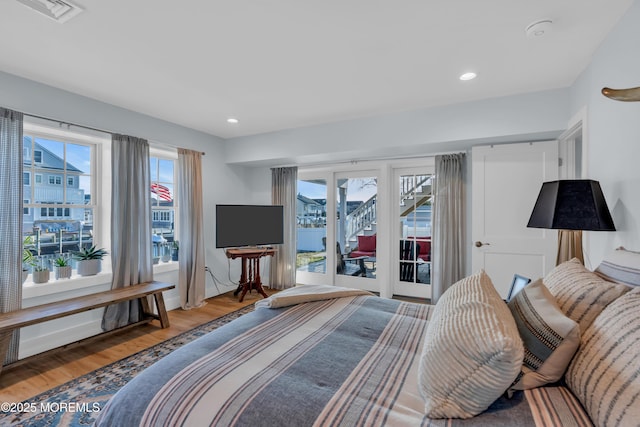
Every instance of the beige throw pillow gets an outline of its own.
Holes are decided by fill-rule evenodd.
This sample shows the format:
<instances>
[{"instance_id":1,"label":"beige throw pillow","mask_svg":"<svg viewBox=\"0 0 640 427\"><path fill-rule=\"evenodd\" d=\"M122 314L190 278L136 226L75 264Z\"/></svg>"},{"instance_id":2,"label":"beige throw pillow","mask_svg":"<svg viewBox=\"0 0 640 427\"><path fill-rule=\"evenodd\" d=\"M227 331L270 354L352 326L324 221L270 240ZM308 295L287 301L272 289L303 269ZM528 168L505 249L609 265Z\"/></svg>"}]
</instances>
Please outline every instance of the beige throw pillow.
<instances>
[{"instance_id":1,"label":"beige throw pillow","mask_svg":"<svg viewBox=\"0 0 640 427\"><path fill-rule=\"evenodd\" d=\"M640 419L640 288L627 293L614 301L605 309L583 333L583 343L573 359L565 376L568 386L580 401L596 426L639 426Z\"/></svg>"},{"instance_id":2,"label":"beige throw pillow","mask_svg":"<svg viewBox=\"0 0 640 427\"><path fill-rule=\"evenodd\" d=\"M576 258L556 266L543 280L544 284L554 297L560 309L569 317L578 323L581 331L585 330L608 304L629 290L627 286L607 281L587 269Z\"/></svg>"},{"instance_id":3,"label":"beige throw pillow","mask_svg":"<svg viewBox=\"0 0 640 427\"><path fill-rule=\"evenodd\" d=\"M490 279L483 270L458 282L445 292L436 305L426 333L419 369L418 385L425 400L425 414L431 418L469 418L482 412L506 391L519 374L522 364L524 350L515 322L508 308L495 289Z\"/></svg>"},{"instance_id":4,"label":"beige throw pillow","mask_svg":"<svg viewBox=\"0 0 640 427\"><path fill-rule=\"evenodd\" d=\"M524 344L524 359L521 373L516 384L511 387L516 390L530 389L560 380L580 344L580 331L577 323L564 315L557 305L554 298L543 284L540 278L518 293L508 304L515 321Z\"/></svg>"}]
</instances>

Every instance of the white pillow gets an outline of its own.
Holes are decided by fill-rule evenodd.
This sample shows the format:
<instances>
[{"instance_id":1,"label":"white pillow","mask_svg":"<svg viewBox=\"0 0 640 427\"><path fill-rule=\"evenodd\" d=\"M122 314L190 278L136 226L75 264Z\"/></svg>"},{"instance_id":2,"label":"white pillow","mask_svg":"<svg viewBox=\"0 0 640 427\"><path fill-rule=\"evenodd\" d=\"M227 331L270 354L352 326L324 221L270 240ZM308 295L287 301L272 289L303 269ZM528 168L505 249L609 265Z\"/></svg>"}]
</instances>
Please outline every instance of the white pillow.
<instances>
[{"instance_id":1,"label":"white pillow","mask_svg":"<svg viewBox=\"0 0 640 427\"><path fill-rule=\"evenodd\" d=\"M624 284L628 286L640 286L640 253L627 250L622 246L605 257L594 272L607 280Z\"/></svg>"},{"instance_id":2,"label":"white pillow","mask_svg":"<svg viewBox=\"0 0 640 427\"><path fill-rule=\"evenodd\" d=\"M504 393L520 373L524 352L523 346L514 320L508 308L495 289L490 279L483 270L458 282L446 291L437 303L427 330L419 370L418 384L425 401L425 414L431 418L469 418L482 412Z\"/></svg>"}]
</instances>

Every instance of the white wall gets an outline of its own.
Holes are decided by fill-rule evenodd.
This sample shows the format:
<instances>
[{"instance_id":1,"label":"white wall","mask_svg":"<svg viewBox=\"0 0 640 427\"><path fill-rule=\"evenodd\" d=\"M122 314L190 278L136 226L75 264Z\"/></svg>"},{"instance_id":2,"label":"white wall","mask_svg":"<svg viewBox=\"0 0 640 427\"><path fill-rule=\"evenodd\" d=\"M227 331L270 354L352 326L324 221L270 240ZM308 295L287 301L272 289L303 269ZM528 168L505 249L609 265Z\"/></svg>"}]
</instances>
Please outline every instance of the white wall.
<instances>
[{"instance_id":1,"label":"white wall","mask_svg":"<svg viewBox=\"0 0 640 427\"><path fill-rule=\"evenodd\" d=\"M585 134L587 145L587 170L586 177L600 181L618 232L588 232L587 256L592 267L596 267L606 253L621 245L632 250L640 250L640 168L638 164L640 157L640 102L619 102L604 97L601 93L602 87L623 88L640 86L640 57L639 53L640 29L640 1L637 0L596 51L590 64L571 88L571 108L572 116L585 107L587 112L587 128Z\"/></svg>"},{"instance_id":2,"label":"white wall","mask_svg":"<svg viewBox=\"0 0 640 427\"><path fill-rule=\"evenodd\" d=\"M226 161L231 164L266 166L281 165L298 165L331 162L347 162L353 159L359 160L376 158L424 155L464 149L479 144L543 140L556 138L567 126L569 107L569 89L553 90L418 110L383 116L341 122L230 139L226 147Z\"/></svg>"},{"instance_id":3,"label":"white wall","mask_svg":"<svg viewBox=\"0 0 640 427\"><path fill-rule=\"evenodd\" d=\"M231 263L231 273L223 251L215 248L215 204L220 203L247 202L254 198L254 187L248 170L244 167L227 165L224 160L224 141L220 138L45 85L5 73L0 72L0 105L15 110L72 123L144 138L157 143L187 148L204 152L203 163L205 247L207 264L220 279L228 282L227 276L237 281L239 274L239 261ZM23 329L20 354L23 357L99 333L102 310L92 311ZM70 297L110 289L110 275L102 275L94 278L70 281L65 284L50 282L44 285L25 288L23 298L23 306L27 307ZM178 284L176 266L162 265L153 277L157 280ZM176 289L164 294L168 309L179 307L179 296ZM207 273L206 297L216 295L218 290ZM220 287L220 293L235 288L235 286Z\"/></svg>"}]
</instances>

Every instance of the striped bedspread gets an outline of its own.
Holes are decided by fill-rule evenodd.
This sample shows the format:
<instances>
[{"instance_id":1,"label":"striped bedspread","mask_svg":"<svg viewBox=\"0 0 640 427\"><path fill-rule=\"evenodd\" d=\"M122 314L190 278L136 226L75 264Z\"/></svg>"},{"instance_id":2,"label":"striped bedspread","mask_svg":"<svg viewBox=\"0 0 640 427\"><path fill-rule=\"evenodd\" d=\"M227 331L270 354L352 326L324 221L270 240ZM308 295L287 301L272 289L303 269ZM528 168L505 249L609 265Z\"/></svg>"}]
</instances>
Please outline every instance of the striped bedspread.
<instances>
[{"instance_id":1,"label":"striped bedspread","mask_svg":"<svg viewBox=\"0 0 640 427\"><path fill-rule=\"evenodd\" d=\"M307 303L279 309L260 308L181 348L158 362L139 375L116 394L100 414L97 425L190 426L387 426L504 425L514 426L591 425L574 398L563 388L551 388L539 393L519 393L511 399L502 398L480 416L467 420L428 420L423 415L424 404L417 387L417 370L425 333L432 306L391 300L370 296L355 296Z\"/></svg>"}]
</instances>

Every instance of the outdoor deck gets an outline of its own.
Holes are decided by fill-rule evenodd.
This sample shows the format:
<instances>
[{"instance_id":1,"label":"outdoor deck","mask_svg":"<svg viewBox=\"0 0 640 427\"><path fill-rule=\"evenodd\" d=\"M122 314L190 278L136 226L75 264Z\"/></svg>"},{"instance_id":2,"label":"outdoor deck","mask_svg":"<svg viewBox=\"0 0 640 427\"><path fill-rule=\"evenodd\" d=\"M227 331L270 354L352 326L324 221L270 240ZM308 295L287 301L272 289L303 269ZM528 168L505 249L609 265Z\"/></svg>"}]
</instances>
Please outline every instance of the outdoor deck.
<instances>
[{"instance_id":1,"label":"outdoor deck","mask_svg":"<svg viewBox=\"0 0 640 427\"><path fill-rule=\"evenodd\" d=\"M298 267L297 271L311 272L316 273L326 273L326 260L323 259L318 261L313 261L306 265ZM419 282L429 284L431 279L430 276L430 265L426 264L418 265L418 274L417 278ZM376 264L375 259L364 260L364 264L366 269L366 278L376 278ZM358 275L360 268L358 262L352 262L347 260L345 263L345 270L344 275Z\"/></svg>"}]
</instances>

